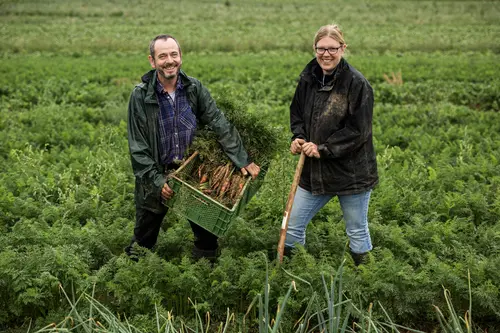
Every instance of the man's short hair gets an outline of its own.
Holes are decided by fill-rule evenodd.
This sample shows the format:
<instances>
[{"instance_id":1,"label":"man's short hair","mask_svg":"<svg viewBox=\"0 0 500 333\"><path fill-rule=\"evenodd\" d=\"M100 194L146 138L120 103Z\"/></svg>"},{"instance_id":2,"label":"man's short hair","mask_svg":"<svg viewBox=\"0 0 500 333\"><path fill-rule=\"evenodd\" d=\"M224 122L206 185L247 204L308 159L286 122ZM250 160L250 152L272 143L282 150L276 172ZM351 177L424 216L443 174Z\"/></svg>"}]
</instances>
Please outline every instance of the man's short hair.
<instances>
[{"instance_id":1,"label":"man's short hair","mask_svg":"<svg viewBox=\"0 0 500 333\"><path fill-rule=\"evenodd\" d=\"M150 42L149 49L151 57L154 58L154 51L155 44L157 40L164 40L173 39L176 43L177 44L179 49L179 53L182 54L180 45L178 41L172 36L168 34L162 34L157 36Z\"/></svg>"}]
</instances>

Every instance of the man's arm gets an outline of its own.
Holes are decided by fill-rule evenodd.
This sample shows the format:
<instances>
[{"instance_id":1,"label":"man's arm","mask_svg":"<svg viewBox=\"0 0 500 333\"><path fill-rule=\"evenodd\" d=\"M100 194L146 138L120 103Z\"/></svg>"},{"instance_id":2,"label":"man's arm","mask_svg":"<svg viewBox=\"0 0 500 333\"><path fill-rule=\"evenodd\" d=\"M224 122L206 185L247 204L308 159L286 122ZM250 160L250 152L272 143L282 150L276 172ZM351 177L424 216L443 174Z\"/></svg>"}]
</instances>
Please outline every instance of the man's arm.
<instances>
[{"instance_id":1,"label":"man's arm","mask_svg":"<svg viewBox=\"0 0 500 333\"><path fill-rule=\"evenodd\" d=\"M146 191L153 194L158 199L165 184L166 178L162 171L157 166L157 164L153 157L152 149L148 139L148 131L145 111L141 91L137 87L131 95L128 108L128 120L127 124L129 149L133 171L135 176L143 185Z\"/></svg>"}]
</instances>

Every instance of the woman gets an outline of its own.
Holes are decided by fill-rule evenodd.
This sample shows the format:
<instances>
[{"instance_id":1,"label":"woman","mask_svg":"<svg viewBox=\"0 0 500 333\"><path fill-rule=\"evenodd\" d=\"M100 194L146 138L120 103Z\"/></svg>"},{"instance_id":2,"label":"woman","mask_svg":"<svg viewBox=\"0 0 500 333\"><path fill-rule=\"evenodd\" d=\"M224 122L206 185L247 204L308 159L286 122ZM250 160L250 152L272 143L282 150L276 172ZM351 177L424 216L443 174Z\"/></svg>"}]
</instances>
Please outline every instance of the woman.
<instances>
[{"instance_id":1,"label":"woman","mask_svg":"<svg viewBox=\"0 0 500 333\"><path fill-rule=\"evenodd\" d=\"M371 191L378 182L376 159L372 137L373 92L369 83L360 72L346 62L343 56L347 46L338 25L325 25L318 30L314 38L313 48L316 56L310 61L301 74L290 109L291 130L293 134L290 150L293 155L305 152L306 158L298 189L294 201L290 217L285 244L285 254L290 254L293 247L298 243L304 245L306 227L313 217L328 201L337 195L343 212L351 254L356 265L363 263L367 254L372 248L367 219L368 208Z\"/></svg>"}]
</instances>

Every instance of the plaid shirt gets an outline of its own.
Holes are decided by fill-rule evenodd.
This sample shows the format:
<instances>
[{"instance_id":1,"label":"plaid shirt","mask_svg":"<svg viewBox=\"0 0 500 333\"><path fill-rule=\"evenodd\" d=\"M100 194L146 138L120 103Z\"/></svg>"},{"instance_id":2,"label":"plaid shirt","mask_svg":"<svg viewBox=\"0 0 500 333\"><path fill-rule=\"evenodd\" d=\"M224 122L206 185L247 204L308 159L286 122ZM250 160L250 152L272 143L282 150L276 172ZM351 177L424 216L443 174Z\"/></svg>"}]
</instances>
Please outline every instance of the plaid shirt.
<instances>
[{"instance_id":1,"label":"plaid shirt","mask_svg":"<svg viewBox=\"0 0 500 333\"><path fill-rule=\"evenodd\" d=\"M158 116L160 133L160 149L161 163L167 165L177 160L181 160L186 150L193 140L195 133L197 121L195 116L188 102L181 79L178 79L175 94L175 102L165 90L159 80L157 81L156 92L160 108L159 118Z\"/></svg>"}]
</instances>

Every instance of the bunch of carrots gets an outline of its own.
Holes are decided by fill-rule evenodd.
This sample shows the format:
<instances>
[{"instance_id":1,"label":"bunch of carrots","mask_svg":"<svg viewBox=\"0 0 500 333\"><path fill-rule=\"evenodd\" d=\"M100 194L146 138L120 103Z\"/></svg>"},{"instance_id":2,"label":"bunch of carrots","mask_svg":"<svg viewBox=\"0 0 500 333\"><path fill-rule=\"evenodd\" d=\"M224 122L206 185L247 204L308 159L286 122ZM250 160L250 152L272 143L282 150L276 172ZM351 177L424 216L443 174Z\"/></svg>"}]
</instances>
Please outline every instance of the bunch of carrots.
<instances>
[{"instance_id":1,"label":"bunch of carrots","mask_svg":"<svg viewBox=\"0 0 500 333\"><path fill-rule=\"evenodd\" d=\"M216 166L210 166L203 163L193 170L191 177L198 180L197 188L203 193L210 196L220 202L230 206L234 205L245 184L246 178L242 175L240 171L235 168L231 162L226 163L228 164Z\"/></svg>"},{"instance_id":2,"label":"bunch of carrots","mask_svg":"<svg viewBox=\"0 0 500 333\"><path fill-rule=\"evenodd\" d=\"M190 168L176 174L193 187L225 206L231 208L241 196L243 188L248 178L242 175L239 169L230 162L227 154L222 147L216 134L210 126L199 124L193 141L185 153L186 158L197 152L199 155ZM261 175L265 172L278 151L287 150L286 141L282 135L283 131L281 126L274 126L265 118L248 111L248 104L238 96L227 92L216 97L217 105L227 119L238 131L249 158L261 167ZM252 183L252 191L256 190L263 182Z\"/></svg>"}]
</instances>

